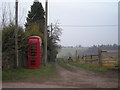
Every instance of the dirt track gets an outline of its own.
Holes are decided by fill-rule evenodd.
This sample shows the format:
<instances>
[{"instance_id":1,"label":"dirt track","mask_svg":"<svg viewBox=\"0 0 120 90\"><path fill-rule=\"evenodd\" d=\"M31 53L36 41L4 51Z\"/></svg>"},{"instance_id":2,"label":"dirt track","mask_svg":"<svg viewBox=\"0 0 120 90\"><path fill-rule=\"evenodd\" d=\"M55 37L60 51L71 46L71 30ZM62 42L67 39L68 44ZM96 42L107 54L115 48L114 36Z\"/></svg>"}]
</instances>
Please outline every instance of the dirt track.
<instances>
[{"instance_id":1,"label":"dirt track","mask_svg":"<svg viewBox=\"0 0 120 90\"><path fill-rule=\"evenodd\" d=\"M57 64L56 63L56 68L58 72L60 75L60 77L59 78L55 78L50 80L45 81L47 82L41 83L37 82L35 83L29 82L25 82L17 81L17 83L15 82L4 82L3 84L3 88L70 88L68 87L73 88L117 88L118 86L118 76L117 72L113 72L105 74L106 75L99 74L84 70L85 69L78 68L74 66L68 65L76 70L74 71L76 72L71 72L63 68Z\"/></svg>"}]
</instances>

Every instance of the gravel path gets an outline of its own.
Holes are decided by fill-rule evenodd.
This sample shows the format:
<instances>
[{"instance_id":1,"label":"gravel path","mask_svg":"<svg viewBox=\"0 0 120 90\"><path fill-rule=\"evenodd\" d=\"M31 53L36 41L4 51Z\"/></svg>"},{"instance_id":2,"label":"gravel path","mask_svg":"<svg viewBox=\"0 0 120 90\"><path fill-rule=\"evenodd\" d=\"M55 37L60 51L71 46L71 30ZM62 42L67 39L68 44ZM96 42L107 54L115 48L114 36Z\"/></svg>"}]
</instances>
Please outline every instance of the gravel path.
<instances>
[{"instance_id":1,"label":"gravel path","mask_svg":"<svg viewBox=\"0 0 120 90\"><path fill-rule=\"evenodd\" d=\"M60 76L59 78L55 78L45 81L47 82L40 83L36 82L38 83L24 82L26 81L22 82L18 82L20 81L14 82L3 82L3 88L117 88L118 86L118 79L117 72L115 73L110 73L113 75L106 74L108 75L104 75L91 72L77 67L69 65L71 67L75 69L75 72L71 72L63 68L57 64L56 63L56 68Z\"/></svg>"}]
</instances>

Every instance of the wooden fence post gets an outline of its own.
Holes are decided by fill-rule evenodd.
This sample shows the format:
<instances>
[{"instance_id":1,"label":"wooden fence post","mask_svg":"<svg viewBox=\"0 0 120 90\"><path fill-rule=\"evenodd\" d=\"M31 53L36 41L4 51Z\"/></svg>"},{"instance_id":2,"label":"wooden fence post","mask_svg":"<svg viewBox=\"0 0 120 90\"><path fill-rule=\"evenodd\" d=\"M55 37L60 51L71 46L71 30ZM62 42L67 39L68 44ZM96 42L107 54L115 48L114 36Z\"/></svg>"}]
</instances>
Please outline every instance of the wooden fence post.
<instances>
[{"instance_id":1,"label":"wooden fence post","mask_svg":"<svg viewBox=\"0 0 120 90\"><path fill-rule=\"evenodd\" d=\"M79 60L80 56L78 55L78 62L80 59Z\"/></svg>"},{"instance_id":2,"label":"wooden fence post","mask_svg":"<svg viewBox=\"0 0 120 90\"><path fill-rule=\"evenodd\" d=\"M98 53L99 61L99 65L102 66L102 50L98 48Z\"/></svg>"},{"instance_id":3,"label":"wooden fence post","mask_svg":"<svg viewBox=\"0 0 120 90\"><path fill-rule=\"evenodd\" d=\"M92 62L92 55L90 55L91 59L91 64Z\"/></svg>"},{"instance_id":4,"label":"wooden fence post","mask_svg":"<svg viewBox=\"0 0 120 90\"><path fill-rule=\"evenodd\" d=\"M86 64L86 59L87 59L85 54L84 59Z\"/></svg>"},{"instance_id":5,"label":"wooden fence post","mask_svg":"<svg viewBox=\"0 0 120 90\"><path fill-rule=\"evenodd\" d=\"M76 62L77 60L77 49L75 52Z\"/></svg>"}]
</instances>

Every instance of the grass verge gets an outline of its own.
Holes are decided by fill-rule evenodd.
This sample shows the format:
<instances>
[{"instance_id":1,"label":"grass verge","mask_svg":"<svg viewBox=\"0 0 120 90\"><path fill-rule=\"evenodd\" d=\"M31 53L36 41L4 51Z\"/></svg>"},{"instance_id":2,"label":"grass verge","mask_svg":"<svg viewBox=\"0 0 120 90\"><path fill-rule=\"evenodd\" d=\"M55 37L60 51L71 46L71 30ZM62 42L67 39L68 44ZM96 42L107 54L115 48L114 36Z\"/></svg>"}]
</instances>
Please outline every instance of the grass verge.
<instances>
[{"instance_id":1,"label":"grass verge","mask_svg":"<svg viewBox=\"0 0 120 90\"><path fill-rule=\"evenodd\" d=\"M62 60L59 60L58 64L65 69L69 71L70 71L74 72L75 70L71 67L67 65L67 63Z\"/></svg>"},{"instance_id":2,"label":"grass verge","mask_svg":"<svg viewBox=\"0 0 120 90\"><path fill-rule=\"evenodd\" d=\"M57 76L56 68L55 67L54 63L49 63L47 67L43 66L41 68L35 69L26 69L22 68L16 69L6 70L2 71L2 78L3 82L5 80L16 80L20 79L33 78L37 78L41 79L45 78L46 79L51 78Z\"/></svg>"},{"instance_id":3,"label":"grass verge","mask_svg":"<svg viewBox=\"0 0 120 90\"><path fill-rule=\"evenodd\" d=\"M108 68L107 67L95 66L96 65L83 64L73 62L69 62L69 64L82 68L83 68L87 70L94 71L94 72L103 73L107 72Z\"/></svg>"}]
</instances>

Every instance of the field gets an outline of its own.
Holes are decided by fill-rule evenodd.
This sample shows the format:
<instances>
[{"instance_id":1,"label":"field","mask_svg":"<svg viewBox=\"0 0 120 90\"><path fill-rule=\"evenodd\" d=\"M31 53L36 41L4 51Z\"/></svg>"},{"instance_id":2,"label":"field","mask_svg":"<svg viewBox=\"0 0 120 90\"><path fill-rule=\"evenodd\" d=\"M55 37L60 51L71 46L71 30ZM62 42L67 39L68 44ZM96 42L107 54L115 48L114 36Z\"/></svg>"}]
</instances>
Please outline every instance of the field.
<instances>
[{"instance_id":1,"label":"field","mask_svg":"<svg viewBox=\"0 0 120 90\"><path fill-rule=\"evenodd\" d=\"M111 67L119 66L118 65L118 54L117 50L106 50L106 52L102 52L102 49L100 54L98 51L100 50L97 48L92 49L94 48L90 49L91 48L62 48L60 52L58 54L57 58L61 58L65 60L66 61L70 60L75 61L77 61L83 64L85 63L85 64L100 65ZM70 57L71 57L71 59L67 59Z\"/></svg>"},{"instance_id":2,"label":"field","mask_svg":"<svg viewBox=\"0 0 120 90\"><path fill-rule=\"evenodd\" d=\"M57 56L58 58L69 57L69 56L74 57L77 49L77 53L83 52L84 51L88 49L89 48L62 48L59 52Z\"/></svg>"}]
</instances>

